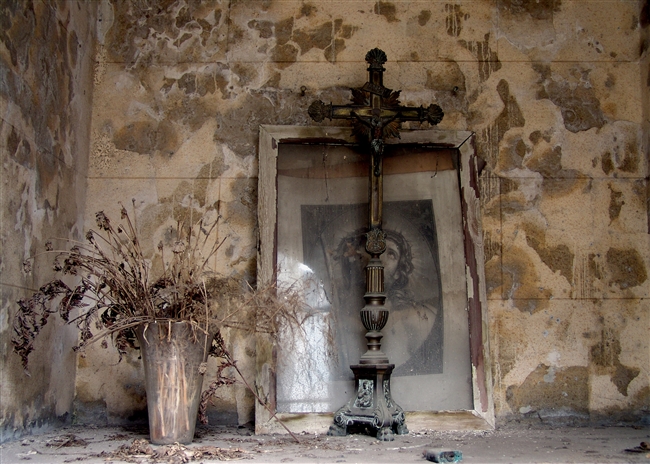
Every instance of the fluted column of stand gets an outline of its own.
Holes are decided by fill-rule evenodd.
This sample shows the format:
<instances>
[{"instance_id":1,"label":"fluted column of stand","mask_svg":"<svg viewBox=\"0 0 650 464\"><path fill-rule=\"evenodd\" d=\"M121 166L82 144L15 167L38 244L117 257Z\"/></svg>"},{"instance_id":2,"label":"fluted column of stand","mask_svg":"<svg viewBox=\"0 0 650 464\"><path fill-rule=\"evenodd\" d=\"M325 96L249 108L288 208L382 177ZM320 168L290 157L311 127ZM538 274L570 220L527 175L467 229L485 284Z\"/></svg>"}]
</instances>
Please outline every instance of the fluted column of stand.
<instances>
[{"instance_id":1,"label":"fluted column of stand","mask_svg":"<svg viewBox=\"0 0 650 464\"><path fill-rule=\"evenodd\" d=\"M362 356L359 362L362 364L386 364L389 362L388 358L381 350L381 340L383 336L381 332L388 320L389 312L384 306L386 298L384 291L384 269L378 255L371 258L366 268L366 292L364 296L365 304L364 308L360 312L361 320L367 332L365 336L367 340L368 351Z\"/></svg>"}]
</instances>

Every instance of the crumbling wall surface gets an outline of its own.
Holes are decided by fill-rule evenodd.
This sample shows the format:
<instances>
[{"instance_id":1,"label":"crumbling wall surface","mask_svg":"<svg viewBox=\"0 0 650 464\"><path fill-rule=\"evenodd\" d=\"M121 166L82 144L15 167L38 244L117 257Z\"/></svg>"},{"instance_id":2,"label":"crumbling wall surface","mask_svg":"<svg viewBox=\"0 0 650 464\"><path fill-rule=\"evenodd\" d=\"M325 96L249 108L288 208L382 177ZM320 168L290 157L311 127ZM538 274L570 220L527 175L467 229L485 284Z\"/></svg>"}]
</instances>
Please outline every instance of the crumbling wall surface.
<instances>
[{"instance_id":1,"label":"crumbling wall surface","mask_svg":"<svg viewBox=\"0 0 650 464\"><path fill-rule=\"evenodd\" d=\"M75 239L82 237L90 127L95 20L94 1L1 1L0 8L0 150L2 158L0 181L0 293L0 440L3 441L60 420L69 419L72 407L76 358L71 349L77 339L76 331L63 326L53 316L35 346L29 362L30 377L24 371L19 357L12 352L12 325L19 298L24 298L51 278L51 260L45 257L36 258L32 274L24 272L23 260L45 250L45 243L48 239L60 237Z\"/></svg>"},{"instance_id":2,"label":"crumbling wall surface","mask_svg":"<svg viewBox=\"0 0 650 464\"><path fill-rule=\"evenodd\" d=\"M477 154L487 163L480 182L486 264L491 364L496 417L608 414L618 412L633 418L646 411L650 400L648 328L649 256L647 200L647 41L647 14L641 1L598 2L579 0L473 2L233 0L102 1L100 7L92 125L87 220L99 209L118 215L117 201L135 205L141 230L151 232L154 244L176 217L185 212L221 214L224 220L218 234L229 237L215 263L218 271L253 279L256 266L257 137L259 124L308 124L307 107L315 99L342 104L349 103L349 87L359 87L367 80L365 53L376 46L387 52L385 86L402 90L400 101L406 105L440 104L446 113L440 129L475 130ZM79 412L103 411L109 421L125 420L144 404L137 358L102 371L105 353L92 353L79 364ZM243 423L252 418L252 398L244 389L223 391L221 410ZM255 347L242 336L233 333L229 342L246 374L253 375Z\"/></svg>"},{"instance_id":3,"label":"crumbling wall surface","mask_svg":"<svg viewBox=\"0 0 650 464\"><path fill-rule=\"evenodd\" d=\"M650 323L649 292L650 239L648 226L647 77L640 79L642 60L647 60L647 2L598 3L584 2L504 2L498 8L500 35L496 45L502 68L493 74L496 105L493 118L483 116L490 111L483 105L475 106L480 151L490 167L483 173L483 224L486 249L486 277L490 312L496 411L497 417L530 416L544 420L557 416L638 420L648 417L650 406L648 327Z\"/></svg>"}]
</instances>

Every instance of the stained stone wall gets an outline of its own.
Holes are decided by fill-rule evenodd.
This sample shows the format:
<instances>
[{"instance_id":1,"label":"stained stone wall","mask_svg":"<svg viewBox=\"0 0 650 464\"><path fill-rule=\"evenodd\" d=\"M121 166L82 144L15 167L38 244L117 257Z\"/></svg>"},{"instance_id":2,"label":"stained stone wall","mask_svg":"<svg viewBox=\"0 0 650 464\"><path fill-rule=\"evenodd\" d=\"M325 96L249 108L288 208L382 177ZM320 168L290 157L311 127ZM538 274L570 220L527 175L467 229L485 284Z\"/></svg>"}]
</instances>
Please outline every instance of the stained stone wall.
<instances>
[{"instance_id":1,"label":"stained stone wall","mask_svg":"<svg viewBox=\"0 0 650 464\"><path fill-rule=\"evenodd\" d=\"M53 318L36 345L29 364L30 378L24 373L19 359L11 350L12 325L17 300L51 279L50 263L46 258L36 260L33 273L25 274L22 264L24 259L44 250L45 241L53 237L82 238L92 97L96 15L94 2L66 1L19 0L0 2L0 150L2 161L0 176L0 392L0 442L32 429L70 419L75 388L76 357L71 350L76 341L77 331L64 327Z\"/></svg>"},{"instance_id":2,"label":"stained stone wall","mask_svg":"<svg viewBox=\"0 0 650 464\"><path fill-rule=\"evenodd\" d=\"M4 423L20 423L30 409L52 404L62 376L50 376L50 362L43 361L38 402L9 352L7 309L22 287L32 287L16 264L37 247L44 225L80 233L83 194L67 195L84 173L85 156L69 147L82 145L90 117L81 111L78 76L93 48L87 30L76 30L76 11L87 12L87 25L94 23L97 6L97 34L85 222L91 225L97 209L117 217L118 201L135 205L141 230L153 236L150 250L174 219L184 212L223 214L220 237L230 236L214 264L219 271L254 281L256 265L257 137L259 124L308 124L307 107L314 98L345 105L351 88L366 82L365 52L377 46L387 52L385 86L402 90L401 101L407 105L440 104L446 114L439 128L475 131L478 155L486 162L480 182L485 254L493 393L497 419L561 416L637 418L650 410L649 281L650 254L648 188L649 107L648 19L647 0L400 1L188 0L104 1L87 3L35 2L3 7L3 21L27 21L27 27L2 28L3 83L16 81L14 92L2 91L3 193L3 271L2 356L12 365L10 387L2 386ZM118 364L115 354L98 348L78 363L75 412L81 422L121 422L141 418L145 403L139 361L135 354ZM243 389L225 390L213 415L216 420L244 423L252 418L252 397ZM229 342L246 374L252 376L256 346L240 334L230 334ZM41 79L69 65L73 84L58 92L59 78ZM23 158L24 139L32 149L61 156ZM72 30L80 46L75 65L71 51ZM67 46L60 40L41 40L66 29ZM41 26L48 10L58 12L50 27ZM38 107L51 93L59 98L51 107ZM59 330L44 344L58 347ZM35 104L16 103L16 94ZM22 256L7 260L8 249Z\"/></svg>"},{"instance_id":3,"label":"stained stone wall","mask_svg":"<svg viewBox=\"0 0 650 464\"><path fill-rule=\"evenodd\" d=\"M401 101L408 105L441 104L446 114L440 128L476 131L477 152L487 163L481 177L482 206L495 408L498 419L532 414L551 415L647 414L650 399L648 338L650 242L648 232L648 2L579 0L435 2L431 1L172 1L103 3L101 9L102 44L98 51L89 176L88 216L97 209L115 209L114 201L135 198L145 226L158 231L179 203L198 212L216 210L227 219L222 233L232 235L217 264L221 271L254 278L256 249L257 130L260 124L309 124L306 108L313 99L347 104L350 88L366 81L365 51L378 46L388 54L385 86L402 90ZM88 358L80 369L79 399L106 402L109 415L128 416L134 407L142 405L140 384L130 380L117 393L91 386L99 374L95 363ZM223 393L223 411L239 412L239 423L250 419L251 398L241 392ZM250 372L255 347L234 336L232 341ZM101 382L112 384L112 369Z\"/></svg>"}]
</instances>

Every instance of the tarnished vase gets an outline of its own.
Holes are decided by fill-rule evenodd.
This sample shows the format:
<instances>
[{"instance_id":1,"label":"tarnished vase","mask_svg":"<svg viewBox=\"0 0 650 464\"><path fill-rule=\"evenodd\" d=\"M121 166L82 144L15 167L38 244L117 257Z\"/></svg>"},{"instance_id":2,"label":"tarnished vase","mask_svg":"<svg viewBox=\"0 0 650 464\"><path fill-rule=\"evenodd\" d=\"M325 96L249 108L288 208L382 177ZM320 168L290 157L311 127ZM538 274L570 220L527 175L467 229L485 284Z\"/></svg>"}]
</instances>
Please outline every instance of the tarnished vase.
<instances>
[{"instance_id":1,"label":"tarnished vase","mask_svg":"<svg viewBox=\"0 0 650 464\"><path fill-rule=\"evenodd\" d=\"M188 444L193 441L204 375L200 365L206 361L211 339L201 329L186 322L169 322L159 321L145 323L136 328L136 333L140 346L144 365L150 436L150 441L154 444L160 445L177 443Z\"/></svg>"}]
</instances>

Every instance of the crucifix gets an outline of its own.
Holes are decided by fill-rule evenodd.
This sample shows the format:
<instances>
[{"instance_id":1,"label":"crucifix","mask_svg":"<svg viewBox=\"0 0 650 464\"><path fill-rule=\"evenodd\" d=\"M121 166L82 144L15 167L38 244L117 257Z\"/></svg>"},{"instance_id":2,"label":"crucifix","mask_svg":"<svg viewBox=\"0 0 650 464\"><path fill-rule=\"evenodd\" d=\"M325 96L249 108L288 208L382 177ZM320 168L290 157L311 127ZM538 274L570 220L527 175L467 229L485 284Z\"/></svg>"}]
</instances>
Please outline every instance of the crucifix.
<instances>
[{"instance_id":1,"label":"crucifix","mask_svg":"<svg viewBox=\"0 0 650 464\"><path fill-rule=\"evenodd\" d=\"M363 145L367 146L370 155L369 214L369 230L366 235L366 251L371 257L365 269L366 285L364 297L365 305L360 312L362 323L367 331L366 335L368 351L360 357L359 364L350 366L355 378L355 393L349 401L335 413L334 422L330 427L328 435L342 436L348 434L348 426L356 425L371 426L379 440L389 441L394 439L394 434L408 434L403 409L393 401L390 392L390 379L394 366L381 350L381 331L388 321L389 311L385 306L386 296L384 289L384 269L380 257L386 249L386 235L382 228L383 181L382 162L385 139L399 136L400 123L404 121L426 121L435 126L443 119L443 110L433 103L426 108L401 106L399 100L400 91L394 91L383 86L384 65L387 60L386 54L376 47L367 53L365 59L368 64L368 81L360 88L352 90L352 104L337 106L317 100L310 105L308 113L315 122L322 122L325 118L353 120L353 132Z\"/></svg>"}]
</instances>

